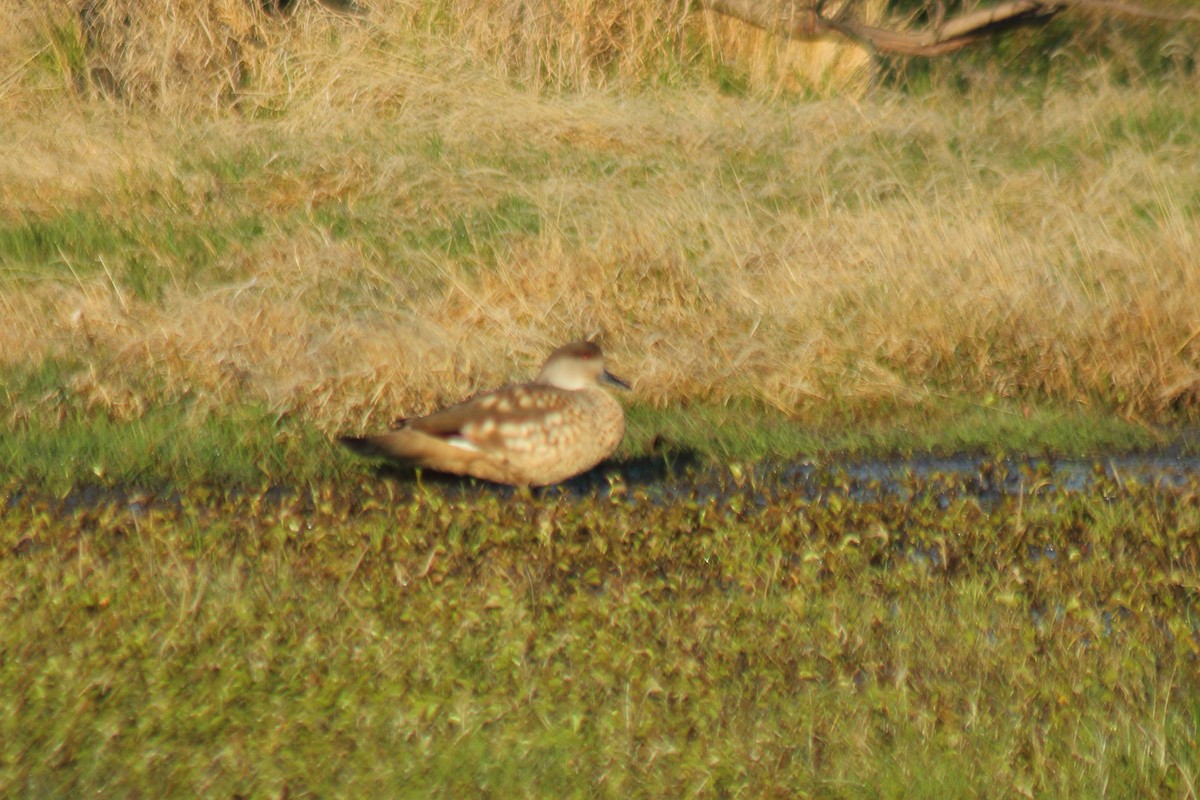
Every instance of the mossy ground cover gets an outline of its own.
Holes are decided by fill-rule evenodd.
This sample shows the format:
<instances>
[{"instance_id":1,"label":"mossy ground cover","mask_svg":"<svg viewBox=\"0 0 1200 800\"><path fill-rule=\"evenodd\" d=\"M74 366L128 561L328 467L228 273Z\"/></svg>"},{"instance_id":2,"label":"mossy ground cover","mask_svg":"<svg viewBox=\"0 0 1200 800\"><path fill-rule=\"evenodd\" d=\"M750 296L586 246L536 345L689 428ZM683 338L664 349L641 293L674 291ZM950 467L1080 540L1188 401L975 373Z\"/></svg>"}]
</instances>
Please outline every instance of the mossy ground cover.
<instances>
[{"instance_id":1,"label":"mossy ground cover","mask_svg":"<svg viewBox=\"0 0 1200 800\"><path fill-rule=\"evenodd\" d=\"M757 797L1194 796L1200 776L1199 484L1152 491L1102 477L1080 494L1048 491L1046 476L1030 471L1022 495L982 500L972 492L980 476L910 478L894 491L856 497L837 470L816 473L802 488L760 470L709 472L702 482L686 470L662 466L648 483L601 475L570 489L525 494L471 485L379 481L314 484L301 491L190 490L172 494L7 495L0 514L0 651L0 793L9 796L700 796Z\"/></svg>"}]
</instances>

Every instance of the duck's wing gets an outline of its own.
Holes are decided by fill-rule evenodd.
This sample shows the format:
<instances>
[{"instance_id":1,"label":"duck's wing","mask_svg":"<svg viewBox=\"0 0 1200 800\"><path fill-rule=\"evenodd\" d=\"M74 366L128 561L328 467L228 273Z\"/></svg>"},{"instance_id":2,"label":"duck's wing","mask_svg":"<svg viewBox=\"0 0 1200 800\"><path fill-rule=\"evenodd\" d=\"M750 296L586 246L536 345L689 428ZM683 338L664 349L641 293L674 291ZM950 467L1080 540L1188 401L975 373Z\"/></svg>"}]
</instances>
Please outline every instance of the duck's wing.
<instances>
[{"instance_id":1,"label":"duck's wing","mask_svg":"<svg viewBox=\"0 0 1200 800\"><path fill-rule=\"evenodd\" d=\"M437 438L455 446L486 451L503 451L512 437L543 422L556 422L570 405L570 392L556 387L539 384L525 384L501 389L479 396L426 416L407 420L402 429Z\"/></svg>"}]
</instances>

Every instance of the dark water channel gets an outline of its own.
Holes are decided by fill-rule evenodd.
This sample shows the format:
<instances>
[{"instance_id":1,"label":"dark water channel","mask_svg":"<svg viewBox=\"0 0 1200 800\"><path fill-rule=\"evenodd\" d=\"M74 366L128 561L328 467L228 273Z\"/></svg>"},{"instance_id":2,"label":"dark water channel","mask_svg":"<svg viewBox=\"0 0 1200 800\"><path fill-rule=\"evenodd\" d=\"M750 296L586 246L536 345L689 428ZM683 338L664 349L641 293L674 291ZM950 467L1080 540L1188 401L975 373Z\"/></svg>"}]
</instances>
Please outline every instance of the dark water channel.
<instances>
[{"instance_id":1,"label":"dark water channel","mask_svg":"<svg viewBox=\"0 0 1200 800\"><path fill-rule=\"evenodd\" d=\"M957 499L973 499L986 506L1019 495L1049 496L1076 493L1120 493L1123 489L1168 493L1200 488L1200 456L1170 450L1079 458L1044 456L1001 457L978 454L926 455L864 459L829 457L807 461L715 462L684 451L607 462L596 469L560 485L533 490L535 497L601 497L631 503L668 504L685 500L718 500L764 505L782 496L800 497L818 503L835 498L857 502L935 497L944 506ZM182 503L187 491L168 487L80 487L64 497L50 500L35 487L10 493L4 502L10 508L39 500L59 512L71 513L109 505L127 505L135 512L146 503L170 507ZM517 490L461 478L383 466L375 468L373 479L392 483L402 495L435 490L460 501L487 496L511 497ZM283 502L304 498L304 491L278 485L267 490L265 499ZM355 496L361 484L350 480L345 487L348 496Z\"/></svg>"},{"instance_id":2,"label":"dark water channel","mask_svg":"<svg viewBox=\"0 0 1200 800\"><path fill-rule=\"evenodd\" d=\"M861 502L932 495L946 499L973 498L985 504L1024 494L1048 495L1136 489L1169 492L1200 485L1200 456L1170 451L1106 455L1089 458L1061 458L1050 456L999 457L975 454L931 455L865 459L827 459L808 461L765 461L748 464L706 464L691 456L641 458L612 463L546 492L565 491L574 495L624 493L653 502L670 502L684 497L727 498L738 494L760 503L781 495L800 495L814 501L835 497Z\"/></svg>"}]
</instances>

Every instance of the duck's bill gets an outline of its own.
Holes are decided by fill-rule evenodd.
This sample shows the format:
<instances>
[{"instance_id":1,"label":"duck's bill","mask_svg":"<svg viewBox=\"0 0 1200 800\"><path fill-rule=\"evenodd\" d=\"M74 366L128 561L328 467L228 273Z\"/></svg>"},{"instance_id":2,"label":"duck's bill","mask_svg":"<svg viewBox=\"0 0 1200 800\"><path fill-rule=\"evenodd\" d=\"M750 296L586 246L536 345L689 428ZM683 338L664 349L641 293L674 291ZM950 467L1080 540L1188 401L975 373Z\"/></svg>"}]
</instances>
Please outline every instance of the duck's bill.
<instances>
[{"instance_id":1,"label":"duck's bill","mask_svg":"<svg viewBox=\"0 0 1200 800\"><path fill-rule=\"evenodd\" d=\"M629 384L605 370L601 376L600 381L603 383L623 389L628 390L632 390Z\"/></svg>"}]
</instances>

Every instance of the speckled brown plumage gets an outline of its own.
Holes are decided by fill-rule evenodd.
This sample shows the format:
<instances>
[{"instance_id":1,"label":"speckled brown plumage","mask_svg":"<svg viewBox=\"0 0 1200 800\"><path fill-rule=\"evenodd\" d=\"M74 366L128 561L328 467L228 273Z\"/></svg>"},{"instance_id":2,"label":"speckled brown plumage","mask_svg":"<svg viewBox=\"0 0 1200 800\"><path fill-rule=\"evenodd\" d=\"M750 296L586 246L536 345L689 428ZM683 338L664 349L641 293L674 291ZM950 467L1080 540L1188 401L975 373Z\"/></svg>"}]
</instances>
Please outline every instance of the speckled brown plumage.
<instances>
[{"instance_id":1,"label":"speckled brown plumage","mask_svg":"<svg viewBox=\"0 0 1200 800\"><path fill-rule=\"evenodd\" d=\"M432 470L520 486L539 486L555 484L587 471L612 454L623 440L624 416L622 407L602 386L629 387L606 371L600 347L587 341L562 346L550 355L535 381L480 395L427 416L404 420L396 430L375 436L340 438L342 443L359 453L390 458Z\"/></svg>"}]
</instances>

